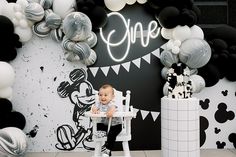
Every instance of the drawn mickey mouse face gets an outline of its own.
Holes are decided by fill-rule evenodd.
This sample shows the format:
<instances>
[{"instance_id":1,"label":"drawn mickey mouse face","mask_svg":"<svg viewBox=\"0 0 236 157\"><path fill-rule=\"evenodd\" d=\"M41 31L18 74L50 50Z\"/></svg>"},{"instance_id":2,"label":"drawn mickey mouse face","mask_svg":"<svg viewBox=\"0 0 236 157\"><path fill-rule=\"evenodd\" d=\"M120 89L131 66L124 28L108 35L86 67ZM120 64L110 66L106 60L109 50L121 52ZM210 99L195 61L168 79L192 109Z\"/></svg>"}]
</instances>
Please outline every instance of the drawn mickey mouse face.
<instances>
[{"instance_id":1,"label":"drawn mickey mouse face","mask_svg":"<svg viewBox=\"0 0 236 157\"><path fill-rule=\"evenodd\" d=\"M79 85L76 90L71 93L71 99L72 103L76 104L77 105L81 108L85 105L92 105L95 101L95 99L92 86L89 82L83 82L80 84Z\"/></svg>"}]
</instances>

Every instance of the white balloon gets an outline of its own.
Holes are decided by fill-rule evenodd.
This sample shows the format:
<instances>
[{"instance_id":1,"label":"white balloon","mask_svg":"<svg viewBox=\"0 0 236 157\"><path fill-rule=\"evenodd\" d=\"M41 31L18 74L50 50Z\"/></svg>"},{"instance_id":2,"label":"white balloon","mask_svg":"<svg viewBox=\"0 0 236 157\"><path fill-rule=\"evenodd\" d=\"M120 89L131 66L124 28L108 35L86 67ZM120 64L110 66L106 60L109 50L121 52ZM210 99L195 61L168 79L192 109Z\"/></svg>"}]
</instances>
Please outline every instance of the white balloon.
<instances>
[{"instance_id":1,"label":"white balloon","mask_svg":"<svg viewBox=\"0 0 236 157\"><path fill-rule=\"evenodd\" d=\"M143 4L147 2L147 0L137 0L138 3Z\"/></svg>"},{"instance_id":2,"label":"white balloon","mask_svg":"<svg viewBox=\"0 0 236 157\"><path fill-rule=\"evenodd\" d=\"M168 29L163 27L161 30L161 34L163 38L168 39L172 39L172 37L173 29Z\"/></svg>"},{"instance_id":3,"label":"white balloon","mask_svg":"<svg viewBox=\"0 0 236 157\"><path fill-rule=\"evenodd\" d=\"M12 97L12 87L7 87L5 88L0 88L0 98L7 98L7 99Z\"/></svg>"},{"instance_id":4,"label":"white balloon","mask_svg":"<svg viewBox=\"0 0 236 157\"><path fill-rule=\"evenodd\" d=\"M6 6L8 2L5 0L0 0L0 15L2 15L3 9L4 7L5 9L5 5Z\"/></svg>"},{"instance_id":5,"label":"white balloon","mask_svg":"<svg viewBox=\"0 0 236 157\"><path fill-rule=\"evenodd\" d=\"M15 27L15 32L18 36L19 34L20 40L21 42L25 42L29 41L32 37L32 31L30 27L27 27L23 28L19 26L17 27Z\"/></svg>"},{"instance_id":6,"label":"white balloon","mask_svg":"<svg viewBox=\"0 0 236 157\"><path fill-rule=\"evenodd\" d=\"M163 67L161 71L161 74L162 78L166 80L167 78L167 76L169 68L167 67Z\"/></svg>"},{"instance_id":7,"label":"white balloon","mask_svg":"<svg viewBox=\"0 0 236 157\"><path fill-rule=\"evenodd\" d=\"M192 80L192 85L193 93L199 93L204 87L205 89L205 80L199 75L191 75L190 78L191 82Z\"/></svg>"},{"instance_id":8,"label":"white balloon","mask_svg":"<svg viewBox=\"0 0 236 157\"><path fill-rule=\"evenodd\" d=\"M13 68L10 64L6 62L0 61L0 77L1 75L0 80L0 89L3 88L4 88L8 87L12 85L15 79L15 72Z\"/></svg>"},{"instance_id":9,"label":"white balloon","mask_svg":"<svg viewBox=\"0 0 236 157\"><path fill-rule=\"evenodd\" d=\"M74 0L54 0L53 3L53 8L52 6L54 13L58 14L62 19L63 19L70 13L75 11L76 5L76 1Z\"/></svg>"},{"instance_id":10,"label":"white balloon","mask_svg":"<svg viewBox=\"0 0 236 157\"><path fill-rule=\"evenodd\" d=\"M184 26L177 25L179 26L176 26L173 30L173 39L183 41L189 38L191 34L190 28L186 25Z\"/></svg>"},{"instance_id":11,"label":"white balloon","mask_svg":"<svg viewBox=\"0 0 236 157\"><path fill-rule=\"evenodd\" d=\"M15 5L19 5L15 3L8 3L5 5L6 6L2 8L2 15L6 16L7 17L11 20L14 18L15 8L14 10Z\"/></svg>"},{"instance_id":12,"label":"white balloon","mask_svg":"<svg viewBox=\"0 0 236 157\"><path fill-rule=\"evenodd\" d=\"M105 6L110 10L116 12L114 11L119 11L124 8L126 4L125 0L104 0Z\"/></svg>"},{"instance_id":13,"label":"white balloon","mask_svg":"<svg viewBox=\"0 0 236 157\"><path fill-rule=\"evenodd\" d=\"M135 0L125 0L125 2L129 5L131 5L135 3L137 1Z\"/></svg>"},{"instance_id":14,"label":"white balloon","mask_svg":"<svg viewBox=\"0 0 236 157\"><path fill-rule=\"evenodd\" d=\"M166 96L168 95L168 82L166 82L163 87L163 95Z\"/></svg>"},{"instance_id":15,"label":"white balloon","mask_svg":"<svg viewBox=\"0 0 236 157\"><path fill-rule=\"evenodd\" d=\"M20 5L23 10L27 7L26 6L30 5L28 4L30 3L26 0L17 0L16 3Z\"/></svg>"},{"instance_id":16,"label":"white balloon","mask_svg":"<svg viewBox=\"0 0 236 157\"><path fill-rule=\"evenodd\" d=\"M199 26L195 25L190 28L191 34L190 38L197 38L204 39L204 35L203 31Z\"/></svg>"}]
</instances>

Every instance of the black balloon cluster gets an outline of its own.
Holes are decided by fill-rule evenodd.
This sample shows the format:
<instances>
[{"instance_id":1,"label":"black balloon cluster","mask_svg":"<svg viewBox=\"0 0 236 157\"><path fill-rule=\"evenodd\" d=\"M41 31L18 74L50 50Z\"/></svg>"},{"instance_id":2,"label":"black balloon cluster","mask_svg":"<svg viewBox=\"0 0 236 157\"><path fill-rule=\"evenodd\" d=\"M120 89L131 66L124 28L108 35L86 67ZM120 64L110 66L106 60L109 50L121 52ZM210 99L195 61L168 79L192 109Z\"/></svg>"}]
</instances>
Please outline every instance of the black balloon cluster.
<instances>
[{"instance_id":1,"label":"black balloon cluster","mask_svg":"<svg viewBox=\"0 0 236 157\"><path fill-rule=\"evenodd\" d=\"M190 27L194 25L198 22L201 12L197 6L195 5L194 4L192 0L148 0L147 2L149 6L153 11L157 19L161 25L162 27L170 29L171 28L173 28L179 25L183 26L186 25Z\"/></svg>"},{"instance_id":2,"label":"black balloon cluster","mask_svg":"<svg viewBox=\"0 0 236 157\"><path fill-rule=\"evenodd\" d=\"M23 130L25 126L26 122L24 115L23 116L20 112L14 111L13 110L11 101L8 101L10 100L4 98L0 98L0 104L1 108L0 113L0 129L8 127L15 127Z\"/></svg>"},{"instance_id":3,"label":"black balloon cluster","mask_svg":"<svg viewBox=\"0 0 236 157\"><path fill-rule=\"evenodd\" d=\"M1 46L0 55L0 61L5 61L7 62L12 60L16 58L17 54L17 48L18 48L22 47L22 43L19 41L19 37L18 35L14 33L14 26L11 20L5 16L0 15L0 48Z\"/></svg>"},{"instance_id":4,"label":"black balloon cluster","mask_svg":"<svg viewBox=\"0 0 236 157\"><path fill-rule=\"evenodd\" d=\"M202 75L206 81L206 85L209 87L215 85L219 80L220 79L225 78L229 80L230 81L236 81L236 72L234 67L236 67L236 29L233 27L226 25L212 29L206 36L207 41L211 47L212 51L212 55L210 60L206 66L199 70L200 75Z\"/></svg>"},{"instance_id":5,"label":"black balloon cluster","mask_svg":"<svg viewBox=\"0 0 236 157\"><path fill-rule=\"evenodd\" d=\"M107 14L105 10L105 7L104 0L76 0L77 8L77 10L86 14L90 19L91 20L93 29L96 30L102 27L106 24L107 20Z\"/></svg>"}]
</instances>

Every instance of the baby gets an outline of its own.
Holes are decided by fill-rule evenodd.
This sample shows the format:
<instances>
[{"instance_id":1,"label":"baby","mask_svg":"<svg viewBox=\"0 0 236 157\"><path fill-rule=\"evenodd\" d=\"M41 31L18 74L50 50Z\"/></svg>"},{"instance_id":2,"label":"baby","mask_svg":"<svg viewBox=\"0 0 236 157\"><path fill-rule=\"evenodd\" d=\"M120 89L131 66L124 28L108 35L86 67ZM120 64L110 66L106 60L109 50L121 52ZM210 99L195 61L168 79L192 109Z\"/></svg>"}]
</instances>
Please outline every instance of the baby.
<instances>
[{"instance_id":1,"label":"baby","mask_svg":"<svg viewBox=\"0 0 236 157\"><path fill-rule=\"evenodd\" d=\"M108 84L106 84L101 87L100 87L98 95L100 101L93 105L91 109L92 113L97 114L98 114L101 112L105 112L106 116L106 117L101 118L101 120L97 125L97 130L100 131L106 131L107 133L107 140L105 143L105 149L102 150L102 157L107 157L111 156L111 151L114 145L117 135L121 132L122 128L121 119L120 117L113 117L113 114L116 112L117 108L116 103L115 105L114 99L115 95L114 94L114 90L112 86ZM111 118L112 118L110 128L108 133L108 126L110 117Z\"/></svg>"}]
</instances>

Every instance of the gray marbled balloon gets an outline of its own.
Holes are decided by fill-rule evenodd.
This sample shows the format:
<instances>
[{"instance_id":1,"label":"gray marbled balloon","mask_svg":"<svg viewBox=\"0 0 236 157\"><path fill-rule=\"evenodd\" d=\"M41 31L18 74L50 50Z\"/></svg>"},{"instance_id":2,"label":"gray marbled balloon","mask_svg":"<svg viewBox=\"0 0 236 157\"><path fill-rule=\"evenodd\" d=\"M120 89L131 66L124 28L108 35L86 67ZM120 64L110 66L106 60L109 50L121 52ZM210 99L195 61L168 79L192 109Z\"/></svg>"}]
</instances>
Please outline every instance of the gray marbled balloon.
<instances>
[{"instance_id":1,"label":"gray marbled balloon","mask_svg":"<svg viewBox=\"0 0 236 157\"><path fill-rule=\"evenodd\" d=\"M75 43L76 42L72 41L66 37L64 36L62 41L61 44L63 50L68 51L73 51L74 45L75 47Z\"/></svg>"},{"instance_id":2,"label":"gray marbled balloon","mask_svg":"<svg viewBox=\"0 0 236 157\"><path fill-rule=\"evenodd\" d=\"M209 45L205 40L197 38L191 38L186 40L181 44L180 49L179 57L180 61L184 63L191 68L199 68L205 65L210 60L211 54L211 49Z\"/></svg>"},{"instance_id":3,"label":"gray marbled balloon","mask_svg":"<svg viewBox=\"0 0 236 157\"><path fill-rule=\"evenodd\" d=\"M89 18L86 14L79 12L72 12L65 17L63 21L63 30L67 38L72 40L75 41L82 41L86 39L90 36L92 30L92 26L91 22Z\"/></svg>"},{"instance_id":4,"label":"gray marbled balloon","mask_svg":"<svg viewBox=\"0 0 236 157\"><path fill-rule=\"evenodd\" d=\"M163 65L167 67L172 67L170 66L174 63L178 63L179 60L177 55L172 53L173 52L167 51L169 50L166 50L162 51L160 56L160 60Z\"/></svg>"},{"instance_id":5,"label":"gray marbled balloon","mask_svg":"<svg viewBox=\"0 0 236 157\"><path fill-rule=\"evenodd\" d=\"M21 130L17 128L13 127L7 127L0 130L0 156L2 157L6 156L9 157L14 156L14 157L23 155L26 150L27 146L27 139L25 133Z\"/></svg>"},{"instance_id":6,"label":"gray marbled balloon","mask_svg":"<svg viewBox=\"0 0 236 157\"><path fill-rule=\"evenodd\" d=\"M52 29L55 29L60 27L62 23L62 20L60 16L56 14L50 9L49 9L45 11L45 21L47 26Z\"/></svg>"},{"instance_id":7,"label":"gray marbled balloon","mask_svg":"<svg viewBox=\"0 0 236 157\"><path fill-rule=\"evenodd\" d=\"M51 8L53 3L53 0L40 0L39 4L46 10L47 9Z\"/></svg>"},{"instance_id":8,"label":"gray marbled balloon","mask_svg":"<svg viewBox=\"0 0 236 157\"><path fill-rule=\"evenodd\" d=\"M97 43L97 39L98 41L97 36L94 32L91 32L90 35L85 41L90 47L91 48L93 48Z\"/></svg>"},{"instance_id":9,"label":"gray marbled balloon","mask_svg":"<svg viewBox=\"0 0 236 157\"><path fill-rule=\"evenodd\" d=\"M35 2L32 2L31 4L30 2L28 6L26 6L25 11L25 15L28 20L35 22L41 21L43 19L44 15L44 11L43 7L39 4Z\"/></svg>"},{"instance_id":10,"label":"gray marbled balloon","mask_svg":"<svg viewBox=\"0 0 236 157\"><path fill-rule=\"evenodd\" d=\"M32 28L33 33L38 36L40 37L44 37L48 36L51 30L50 28L46 26L46 22L44 21L40 21L42 22L35 23Z\"/></svg>"},{"instance_id":11,"label":"gray marbled balloon","mask_svg":"<svg viewBox=\"0 0 236 157\"><path fill-rule=\"evenodd\" d=\"M78 55L81 60L87 59L90 55L91 51L90 47L89 46L86 42L79 42L77 43L76 43L72 49L73 52L77 55Z\"/></svg>"},{"instance_id":12,"label":"gray marbled balloon","mask_svg":"<svg viewBox=\"0 0 236 157\"><path fill-rule=\"evenodd\" d=\"M50 35L52 39L53 40L59 43L60 42L61 42L64 36L64 34L61 28L59 28L51 30Z\"/></svg>"},{"instance_id":13,"label":"gray marbled balloon","mask_svg":"<svg viewBox=\"0 0 236 157\"><path fill-rule=\"evenodd\" d=\"M94 64L96 62L97 58L97 56L94 50L92 49L91 48L91 52L89 57L88 58L83 60L85 65L89 66Z\"/></svg>"}]
</instances>

